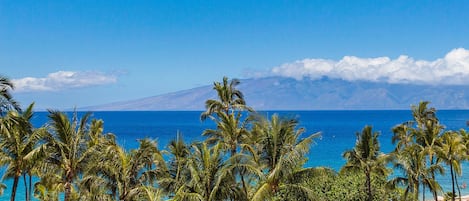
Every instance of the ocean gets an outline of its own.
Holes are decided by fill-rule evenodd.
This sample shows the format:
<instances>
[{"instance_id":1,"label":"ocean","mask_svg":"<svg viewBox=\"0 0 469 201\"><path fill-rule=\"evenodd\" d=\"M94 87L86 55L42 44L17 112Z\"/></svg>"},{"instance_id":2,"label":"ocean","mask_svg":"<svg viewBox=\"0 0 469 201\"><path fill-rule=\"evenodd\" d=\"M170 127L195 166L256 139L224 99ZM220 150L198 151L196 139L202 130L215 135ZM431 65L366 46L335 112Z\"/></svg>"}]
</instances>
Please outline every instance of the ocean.
<instances>
[{"instance_id":1,"label":"ocean","mask_svg":"<svg viewBox=\"0 0 469 201\"><path fill-rule=\"evenodd\" d=\"M345 150L353 148L356 138L356 133L361 131L365 125L373 126L373 130L381 132L379 138L382 152L388 153L394 149L391 139L392 135L391 128L399 124L412 119L411 110L379 110L377 111L265 111L260 113L267 116L277 113L281 116L297 118L299 122L299 126L305 128L307 134L321 132L323 137L316 140L308 156L308 161L305 166L309 167L326 166L338 170L344 165L345 161L341 156ZM205 139L200 135L206 128L215 128L215 124L209 120L201 123L200 118L201 111L164 111L130 112L93 112L93 118L103 119L105 132L116 134L119 143L127 149L138 148L137 140L147 137L157 139L159 149L165 149L168 142L176 137L177 132L182 133L186 142ZM445 125L447 130L458 130L462 128L467 129L466 123L469 119L469 110L438 110L437 115L441 124ZM32 122L37 127L44 125L47 121L47 112L36 112ZM445 191L449 191L451 186L450 175L438 178ZM463 163L463 176L459 179L460 183L469 182L469 164ZM8 187L0 198L0 200L9 200L12 180L3 181ZM24 191L21 180L17 194L17 200L24 200ZM465 195L469 193L465 188L464 190Z\"/></svg>"}]
</instances>

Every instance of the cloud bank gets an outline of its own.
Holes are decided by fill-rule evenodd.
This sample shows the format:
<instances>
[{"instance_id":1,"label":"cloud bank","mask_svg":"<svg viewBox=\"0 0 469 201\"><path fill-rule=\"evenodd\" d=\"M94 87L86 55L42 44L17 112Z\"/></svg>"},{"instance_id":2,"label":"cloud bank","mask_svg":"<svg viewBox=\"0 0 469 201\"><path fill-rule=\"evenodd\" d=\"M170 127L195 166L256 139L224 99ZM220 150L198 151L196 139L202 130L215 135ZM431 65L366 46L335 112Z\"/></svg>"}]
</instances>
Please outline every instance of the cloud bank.
<instances>
[{"instance_id":1,"label":"cloud bank","mask_svg":"<svg viewBox=\"0 0 469 201\"><path fill-rule=\"evenodd\" d=\"M13 79L12 81L15 87L15 92L29 92L52 91L57 91L74 88L78 88L101 85L111 84L117 82L117 77L116 75L101 73L103 72L91 71L76 72L74 71L60 71L51 73L44 77L39 78L33 77L27 77L19 79Z\"/></svg>"},{"instance_id":2,"label":"cloud bank","mask_svg":"<svg viewBox=\"0 0 469 201\"><path fill-rule=\"evenodd\" d=\"M292 63L288 63L272 68L268 75L288 77L299 79L309 78L314 80L324 77L335 78L350 81L358 81L356 80L377 82L398 83L429 84L436 85L462 85L469 84L469 50L462 48L458 48L450 51L442 58L437 59L433 61L420 60L416 60L408 56L402 55L395 59L390 59L389 57L363 58L352 56L346 56L338 61L322 59L305 59L296 61Z\"/></svg>"}]
</instances>

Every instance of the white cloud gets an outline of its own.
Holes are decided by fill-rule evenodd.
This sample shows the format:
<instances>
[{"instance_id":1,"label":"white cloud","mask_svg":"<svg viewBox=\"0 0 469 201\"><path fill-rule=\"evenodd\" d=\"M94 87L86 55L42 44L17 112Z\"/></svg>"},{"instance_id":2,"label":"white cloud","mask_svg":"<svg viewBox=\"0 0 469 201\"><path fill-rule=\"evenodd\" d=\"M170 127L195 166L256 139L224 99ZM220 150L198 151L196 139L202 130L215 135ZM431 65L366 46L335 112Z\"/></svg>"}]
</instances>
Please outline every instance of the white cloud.
<instances>
[{"instance_id":1,"label":"white cloud","mask_svg":"<svg viewBox=\"0 0 469 201\"><path fill-rule=\"evenodd\" d=\"M17 79L13 79L12 81L15 87L15 92L26 92L49 91L58 91L66 89L75 88L79 88L91 86L104 85L113 83L117 82L117 76L112 74L106 74L101 72L91 71L76 72L72 71L60 71L51 73L44 77L39 78L33 77L28 77Z\"/></svg>"},{"instance_id":2,"label":"white cloud","mask_svg":"<svg viewBox=\"0 0 469 201\"><path fill-rule=\"evenodd\" d=\"M462 48L452 50L442 58L432 61L420 60L416 60L408 56L402 55L395 59L391 59L388 57L366 58L361 58L353 56L345 56L339 61L320 59L305 59L281 65L272 69L268 74L271 75L290 77L297 79L309 78L314 80L326 76L332 78L336 78L351 81L359 80L379 82L398 83L433 84L456 85L460 85L469 84L469 50Z\"/></svg>"}]
</instances>

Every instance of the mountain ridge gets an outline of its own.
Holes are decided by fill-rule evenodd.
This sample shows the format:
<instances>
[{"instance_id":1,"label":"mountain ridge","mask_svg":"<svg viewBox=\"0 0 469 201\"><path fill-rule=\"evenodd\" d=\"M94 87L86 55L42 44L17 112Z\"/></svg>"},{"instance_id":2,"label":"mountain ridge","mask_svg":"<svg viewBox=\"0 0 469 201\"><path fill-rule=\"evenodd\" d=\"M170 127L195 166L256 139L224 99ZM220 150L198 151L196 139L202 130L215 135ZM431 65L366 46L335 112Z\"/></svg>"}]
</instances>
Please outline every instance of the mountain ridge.
<instances>
[{"instance_id":1,"label":"mountain ridge","mask_svg":"<svg viewBox=\"0 0 469 201\"><path fill-rule=\"evenodd\" d=\"M469 87L461 85L452 86L440 85L397 84L363 81L347 81L339 79L331 79L326 77L316 80L305 78L300 80L282 77L265 77L259 78L242 79L238 89L244 93L247 104L257 110L384 110L409 109L411 105L415 105L422 101L430 101L432 107L440 109L469 109ZM185 111L204 110L204 104L207 99L216 99L216 93L213 89L213 84L190 89L138 99L81 108L80 110L103 111Z\"/></svg>"}]
</instances>

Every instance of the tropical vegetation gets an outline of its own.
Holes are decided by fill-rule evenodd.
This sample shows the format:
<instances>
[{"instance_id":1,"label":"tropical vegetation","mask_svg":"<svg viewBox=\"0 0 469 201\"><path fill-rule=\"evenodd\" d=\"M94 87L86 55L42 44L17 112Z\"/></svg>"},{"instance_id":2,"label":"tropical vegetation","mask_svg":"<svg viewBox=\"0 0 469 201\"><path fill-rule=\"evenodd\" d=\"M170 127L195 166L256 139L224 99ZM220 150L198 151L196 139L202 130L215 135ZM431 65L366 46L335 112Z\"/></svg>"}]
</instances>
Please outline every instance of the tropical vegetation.
<instances>
[{"instance_id":1,"label":"tropical vegetation","mask_svg":"<svg viewBox=\"0 0 469 201\"><path fill-rule=\"evenodd\" d=\"M406 200L413 201L421 199L426 200L426 192L430 192L435 201L438 195L445 195L447 199L455 200L461 197L459 179L462 174L461 164L469 158L469 134L465 130L451 131L439 123L435 108L428 108L429 102L421 102L411 108L413 118L392 128L395 148L391 153L383 153L380 149L379 139L380 133L373 130L372 126L364 126L363 130L356 133L356 143L342 154L346 162L339 172L326 167L306 167L307 155L316 140L322 136L319 132L309 132L300 126L298 119L285 117L274 114L270 116L261 115L247 105L243 94L237 87L241 81L224 77L222 82L215 82L213 88L218 97L206 101L206 110L202 112L200 119L213 121L216 127L207 129L201 134L205 137L203 141L185 142L181 133L177 133L174 139L169 142L166 150L161 150L155 139L139 139L139 148L126 150L117 142L114 134L104 133L104 121L92 118L91 114L67 113L55 110L48 110L49 123L35 129L32 122L34 103L22 110L9 92L15 87L6 77L0 77L0 165L5 169L3 179L14 180L11 186L0 185L0 194L5 190L11 191L10 200L16 200L18 185L24 185L25 200L121 200L125 201L156 200L204 201L227 200L253 201L264 200L315 200L322 201L337 200L364 201L387 200ZM451 192L443 192L437 176L450 177L452 186Z\"/></svg>"}]
</instances>

